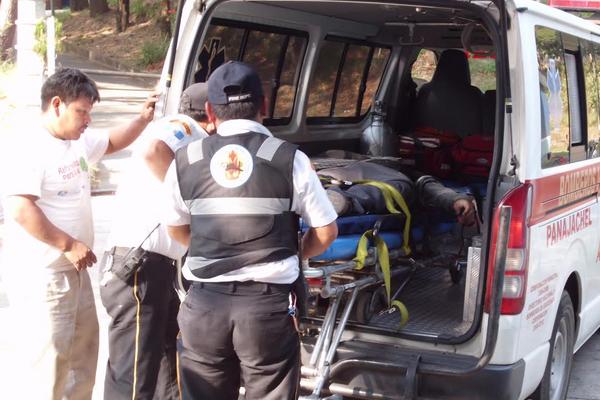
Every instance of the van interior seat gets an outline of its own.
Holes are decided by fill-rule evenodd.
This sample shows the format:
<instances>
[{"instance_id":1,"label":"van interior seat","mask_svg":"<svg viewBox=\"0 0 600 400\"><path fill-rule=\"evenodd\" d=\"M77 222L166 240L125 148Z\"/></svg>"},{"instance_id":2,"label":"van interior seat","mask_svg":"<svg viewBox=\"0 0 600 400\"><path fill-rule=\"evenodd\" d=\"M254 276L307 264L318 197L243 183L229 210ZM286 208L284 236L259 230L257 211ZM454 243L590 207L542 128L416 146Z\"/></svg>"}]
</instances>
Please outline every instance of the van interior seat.
<instances>
[{"instance_id":1,"label":"van interior seat","mask_svg":"<svg viewBox=\"0 0 600 400\"><path fill-rule=\"evenodd\" d=\"M440 131L457 134L461 137L473 134L480 134L482 129L482 101L483 95L479 89L471 85L469 67L465 53L455 49L447 49L441 55L431 82L423 85L418 92L417 96L415 128L433 128Z\"/></svg>"}]
</instances>

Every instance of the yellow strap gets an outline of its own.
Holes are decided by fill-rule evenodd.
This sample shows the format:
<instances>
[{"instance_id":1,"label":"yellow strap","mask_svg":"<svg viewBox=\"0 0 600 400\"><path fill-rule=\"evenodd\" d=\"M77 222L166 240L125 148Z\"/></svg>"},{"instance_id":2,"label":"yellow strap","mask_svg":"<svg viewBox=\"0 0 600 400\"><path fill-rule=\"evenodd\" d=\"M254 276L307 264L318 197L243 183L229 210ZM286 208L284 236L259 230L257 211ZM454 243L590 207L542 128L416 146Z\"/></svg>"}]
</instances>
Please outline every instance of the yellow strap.
<instances>
[{"instance_id":1,"label":"yellow strap","mask_svg":"<svg viewBox=\"0 0 600 400\"><path fill-rule=\"evenodd\" d=\"M394 300L391 305L392 307L396 307L400 313L400 321L399 328L401 328L405 326L409 319L409 314L408 310L404 304L398 300Z\"/></svg>"},{"instance_id":2,"label":"yellow strap","mask_svg":"<svg viewBox=\"0 0 600 400\"><path fill-rule=\"evenodd\" d=\"M365 260L368 254L368 246L369 240L373 240L377 250L377 258L382 271L388 304L390 306L391 278L389 256L387 245L381 236L375 235L373 230L368 230L360 237L358 245L355 259L353 260L357 263L356 270L362 270L364 267Z\"/></svg>"},{"instance_id":3,"label":"yellow strap","mask_svg":"<svg viewBox=\"0 0 600 400\"><path fill-rule=\"evenodd\" d=\"M386 205L386 207L391 214L400 214L401 212L396 209L395 204L397 204L406 218L403 233L403 241L402 248L406 255L410 255L411 251L409 243L411 219L411 214L407 204L401 193L393 186L387 183L378 181L361 181L360 183L376 187L382 191Z\"/></svg>"},{"instance_id":4,"label":"yellow strap","mask_svg":"<svg viewBox=\"0 0 600 400\"><path fill-rule=\"evenodd\" d=\"M368 246L369 240L372 240L375 244L377 251L377 257L383 276L388 307L396 307L399 311L401 316L400 323L400 328L404 326L407 322L409 317L408 311L404 304L397 300L391 301L391 273L388 248L384 240L381 236L375 234L373 230L368 230L360 237L357 249L356 256L354 260L357 264L355 268L356 270L360 270L364 268L365 260L368 254Z\"/></svg>"}]
</instances>

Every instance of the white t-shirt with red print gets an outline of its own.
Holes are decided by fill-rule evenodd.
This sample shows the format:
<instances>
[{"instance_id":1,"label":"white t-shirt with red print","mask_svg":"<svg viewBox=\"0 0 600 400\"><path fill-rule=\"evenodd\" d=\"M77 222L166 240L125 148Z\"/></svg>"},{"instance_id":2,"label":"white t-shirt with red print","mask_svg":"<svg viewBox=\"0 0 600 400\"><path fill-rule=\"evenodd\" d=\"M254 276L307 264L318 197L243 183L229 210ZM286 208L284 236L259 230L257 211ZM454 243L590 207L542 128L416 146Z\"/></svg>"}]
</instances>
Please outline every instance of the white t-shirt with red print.
<instances>
[{"instance_id":1,"label":"white t-shirt with red print","mask_svg":"<svg viewBox=\"0 0 600 400\"><path fill-rule=\"evenodd\" d=\"M15 148L10 156L10 170L4 173L3 195L30 195L38 197L36 204L53 224L74 238L92 247L94 239L94 234L91 207L89 166L100 160L107 150L109 140L108 131L87 130L78 140L62 140L55 137L43 127L27 134L27 146ZM3 258L4 264L10 268L48 268L55 271L67 270L73 267L60 250L33 237L9 216L5 215L4 253Z\"/></svg>"}]
</instances>

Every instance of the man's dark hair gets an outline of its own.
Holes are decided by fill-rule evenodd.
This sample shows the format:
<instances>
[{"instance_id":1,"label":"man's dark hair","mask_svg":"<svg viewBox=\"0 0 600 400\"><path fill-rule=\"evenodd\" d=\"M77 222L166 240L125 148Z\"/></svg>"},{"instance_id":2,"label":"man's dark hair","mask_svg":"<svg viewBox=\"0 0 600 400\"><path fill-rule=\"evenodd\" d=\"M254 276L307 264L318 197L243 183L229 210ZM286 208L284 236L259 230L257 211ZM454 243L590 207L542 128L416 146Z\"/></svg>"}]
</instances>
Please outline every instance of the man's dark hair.
<instances>
[{"instance_id":1,"label":"man's dark hair","mask_svg":"<svg viewBox=\"0 0 600 400\"><path fill-rule=\"evenodd\" d=\"M67 104L81 97L87 98L93 103L100 101L100 96L95 82L78 69L70 68L61 68L54 74L47 79L43 85L41 91L41 105L42 111L46 111L53 97L58 96L61 100Z\"/></svg>"},{"instance_id":2,"label":"man's dark hair","mask_svg":"<svg viewBox=\"0 0 600 400\"><path fill-rule=\"evenodd\" d=\"M203 123L208 122L208 116L204 110L192 109L191 104L191 100L189 96L184 93L181 97L180 102L179 109L179 113L184 114L190 117L196 121Z\"/></svg>"},{"instance_id":3,"label":"man's dark hair","mask_svg":"<svg viewBox=\"0 0 600 400\"><path fill-rule=\"evenodd\" d=\"M236 119L247 119L254 120L261 109L263 98L253 101L236 102L223 105L211 104L216 118L221 121L224 121Z\"/></svg>"}]
</instances>

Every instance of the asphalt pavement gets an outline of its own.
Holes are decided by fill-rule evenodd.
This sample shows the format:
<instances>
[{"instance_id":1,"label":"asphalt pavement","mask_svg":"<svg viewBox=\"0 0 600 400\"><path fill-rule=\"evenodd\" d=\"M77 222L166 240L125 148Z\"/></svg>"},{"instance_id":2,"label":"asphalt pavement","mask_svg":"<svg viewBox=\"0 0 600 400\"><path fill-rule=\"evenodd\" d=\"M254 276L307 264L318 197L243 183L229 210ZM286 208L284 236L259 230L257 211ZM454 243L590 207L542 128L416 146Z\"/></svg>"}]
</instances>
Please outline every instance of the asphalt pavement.
<instances>
[{"instance_id":1,"label":"asphalt pavement","mask_svg":"<svg viewBox=\"0 0 600 400\"><path fill-rule=\"evenodd\" d=\"M101 96L101 102L94 107L91 127L105 128L125 122L136 115L139 111L147 95L157 82L155 78L138 76L97 74L89 74L97 82ZM96 238L94 250L98 256L105 248L109 231L112 202L112 193L118 185L120 173L126 166L132 152L144 143L143 138L126 149L107 157L98 164L93 186L96 194L106 194L94 196L92 200ZM589 342L576 353L568 400L600 400L600 381L597 377L600 366L600 334L596 333ZM27 345L19 342L18 337L11 336L8 329L2 329L6 322L9 305L1 280L2 270L7 267L2 263L2 247L3 227L0 219L0 399L16 399L15 393L7 393L8 382L4 381L11 367L11 359L18 356L19 346ZM100 351L97 378L93 399L98 400L103 398L102 391L107 354L107 328L109 320L101 304L98 289L98 274L97 267L92 267L90 271L94 288L100 324ZM92 71L111 71L107 66L72 55L61 55L58 60L61 65L75 67Z\"/></svg>"}]
</instances>

